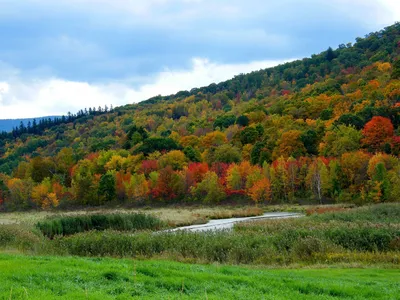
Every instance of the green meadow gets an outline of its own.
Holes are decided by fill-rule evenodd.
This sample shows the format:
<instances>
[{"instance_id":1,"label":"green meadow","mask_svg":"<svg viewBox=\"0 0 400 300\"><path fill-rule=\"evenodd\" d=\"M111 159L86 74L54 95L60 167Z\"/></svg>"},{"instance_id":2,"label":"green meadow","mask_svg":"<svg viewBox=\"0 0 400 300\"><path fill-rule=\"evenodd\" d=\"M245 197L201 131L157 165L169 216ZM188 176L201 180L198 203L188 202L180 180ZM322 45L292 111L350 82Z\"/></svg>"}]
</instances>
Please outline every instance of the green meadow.
<instances>
[{"instance_id":1,"label":"green meadow","mask_svg":"<svg viewBox=\"0 0 400 300\"><path fill-rule=\"evenodd\" d=\"M145 261L129 259L28 256L12 254L1 254L0 259L0 299L197 299L385 299L400 299L400 269L361 269L321 268L299 269L276 269L215 265L197 265L158 260L149 260Z\"/></svg>"}]
</instances>

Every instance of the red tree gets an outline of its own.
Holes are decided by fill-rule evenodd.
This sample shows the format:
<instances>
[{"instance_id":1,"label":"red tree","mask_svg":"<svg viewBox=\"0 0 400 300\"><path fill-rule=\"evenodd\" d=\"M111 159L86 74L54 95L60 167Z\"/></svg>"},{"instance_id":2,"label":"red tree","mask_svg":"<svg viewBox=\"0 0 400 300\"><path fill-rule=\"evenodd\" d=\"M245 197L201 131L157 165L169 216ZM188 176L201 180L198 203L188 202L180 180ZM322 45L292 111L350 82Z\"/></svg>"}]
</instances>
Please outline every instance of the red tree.
<instances>
[{"instance_id":1,"label":"red tree","mask_svg":"<svg viewBox=\"0 0 400 300\"><path fill-rule=\"evenodd\" d=\"M394 128L392 123L390 119L382 117L373 117L371 121L366 124L363 131L364 138L362 141L365 146L369 147L374 150L381 150L385 143L390 142L393 136L394 132Z\"/></svg>"},{"instance_id":2,"label":"red tree","mask_svg":"<svg viewBox=\"0 0 400 300\"><path fill-rule=\"evenodd\" d=\"M158 169L158 164L157 160L144 160L140 168L140 172L146 175L150 174L151 172L159 170Z\"/></svg>"},{"instance_id":3,"label":"red tree","mask_svg":"<svg viewBox=\"0 0 400 300\"><path fill-rule=\"evenodd\" d=\"M396 155L400 155L400 136L394 136L392 139L392 145L391 143L392 150L392 154Z\"/></svg>"},{"instance_id":4,"label":"red tree","mask_svg":"<svg viewBox=\"0 0 400 300\"><path fill-rule=\"evenodd\" d=\"M190 163L188 167L187 172L190 173L195 183L199 183L200 182L204 179L205 175L209 170L208 165L205 163Z\"/></svg>"}]
</instances>

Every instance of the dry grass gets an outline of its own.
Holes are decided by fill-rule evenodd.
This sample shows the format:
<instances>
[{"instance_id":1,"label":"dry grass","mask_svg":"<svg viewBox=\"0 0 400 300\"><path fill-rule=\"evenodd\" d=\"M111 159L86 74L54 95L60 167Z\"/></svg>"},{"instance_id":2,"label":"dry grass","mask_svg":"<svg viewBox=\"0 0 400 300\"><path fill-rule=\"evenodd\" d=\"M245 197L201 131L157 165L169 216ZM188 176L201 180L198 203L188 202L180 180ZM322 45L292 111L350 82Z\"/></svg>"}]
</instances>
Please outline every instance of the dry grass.
<instances>
[{"instance_id":1,"label":"dry grass","mask_svg":"<svg viewBox=\"0 0 400 300\"><path fill-rule=\"evenodd\" d=\"M247 206L243 207L196 207L168 208L136 209L128 209L124 208L118 209L105 209L107 208L59 212L57 211L38 211L20 212L0 213L0 224L34 224L48 217L61 216L67 216L91 214L100 213L104 214L113 213L136 213L140 212L154 215L167 222L172 225L179 226L205 223L210 219L215 219L261 215L264 209Z\"/></svg>"},{"instance_id":2,"label":"dry grass","mask_svg":"<svg viewBox=\"0 0 400 300\"><path fill-rule=\"evenodd\" d=\"M297 205L269 205L256 207L252 206L228 206L206 207L176 207L154 208L129 209L125 208L99 208L69 211L38 211L20 212L0 213L0 224L20 224L22 223L30 225L34 224L48 217L59 216L65 216L100 213L102 214L115 213L136 213L140 212L154 215L173 226L183 226L195 224L201 224L205 223L210 219L217 219L237 217L257 216L267 212L275 212L279 211L296 212L304 213L308 210L320 208L319 206L307 205L303 206ZM342 209L346 205L328 205L323 208Z\"/></svg>"}]
</instances>

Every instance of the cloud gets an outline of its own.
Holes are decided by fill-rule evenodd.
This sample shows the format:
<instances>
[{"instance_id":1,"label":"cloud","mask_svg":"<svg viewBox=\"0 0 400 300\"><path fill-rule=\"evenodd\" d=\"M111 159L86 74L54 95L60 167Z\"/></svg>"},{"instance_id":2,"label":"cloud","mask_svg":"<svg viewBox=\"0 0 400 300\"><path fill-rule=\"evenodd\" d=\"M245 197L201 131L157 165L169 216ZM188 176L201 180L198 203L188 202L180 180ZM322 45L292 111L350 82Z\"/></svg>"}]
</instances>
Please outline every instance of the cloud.
<instances>
[{"instance_id":1,"label":"cloud","mask_svg":"<svg viewBox=\"0 0 400 300\"><path fill-rule=\"evenodd\" d=\"M261 0L220 0L216 1L196 0L43 0L26 0L20 1L0 0L0 39L2 43L0 50L0 59L16 67L24 73L42 72L46 75L73 81L102 82L136 76L153 76L167 67L175 69L188 68L193 57L206 57L221 64L236 64L259 60L276 60L291 57L304 57L333 46L352 41L359 36L393 23L399 12L397 1L385 0L378 1L366 0L333 0L329 1L309 0L300 1L290 0L271 1Z\"/></svg>"},{"instance_id":2,"label":"cloud","mask_svg":"<svg viewBox=\"0 0 400 300\"><path fill-rule=\"evenodd\" d=\"M69 109L73 112L85 106L132 103L159 94L168 94L184 89L189 89L232 77L237 73L249 71L271 61L276 62L292 57L302 58L338 45L349 42L372 31L379 30L400 18L400 5L397 0L333 0L329 1L311 0L298 1L292 0L215 0L57 0L0 0L0 81L2 85L0 117L66 113ZM208 58L194 60L193 57Z\"/></svg>"},{"instance_id":3,"label":"cloud","mask_svg":"<svg viewBox=\"0 0 400 300\"><path fill-rule=\"evenodd\" d=\"M218 64L202 58L193 58L190 70L176 70L166 69L153 77L145 80L151 83L143 84L137 89L131 87L130 82L136 82L137 78L132 78L119 82L114 82L99 84L90 84L86 82L69 81L61 79L55 79L22 81L18 77L9 82L0 82L0 118L36 117L41 116L66 114L68 111L75 112L82 108L97 107L111 104L115 106L138 102L159 94L166 95L172 94L182 90L189 90L194 87L199 87L226 80L236 75L264 68L270 67L293 59L276 61L257 61L240 64Z\"/></svg>"}]
</instances>

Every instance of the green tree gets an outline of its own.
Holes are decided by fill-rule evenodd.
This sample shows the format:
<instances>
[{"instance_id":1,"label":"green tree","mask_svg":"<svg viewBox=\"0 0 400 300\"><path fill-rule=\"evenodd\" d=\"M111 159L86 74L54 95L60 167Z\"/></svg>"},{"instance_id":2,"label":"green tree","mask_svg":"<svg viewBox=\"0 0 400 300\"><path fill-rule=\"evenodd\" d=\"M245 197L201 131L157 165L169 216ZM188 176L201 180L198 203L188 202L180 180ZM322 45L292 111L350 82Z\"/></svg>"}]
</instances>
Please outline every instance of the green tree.
<instances>
[{"instance_id":1,"label":"green tree","mask_svg":"<svg viewBox=\"0 0 400 300\"><path fill-rule=\"evenodd\" d=\"M213 125L214 129L218 127L222 129L223 128L227 128L230 126L235 124L236 118L234 115L227 115L223 116L218 116Z\"/></svg>"},{"instance_id":2,"label":"green tree","mask_svg":"<svg viewBox=\"0 0 400 300\"><path fill-rule=\"evenodd\" d=\"M75 195L75 199L77 204L84 205L99 205L98 200L97 185L94 179L93 170L93 166L92 162L87 159L81 161L74 167L72 179L72 188Z\"/></svg>"},{"instance_id":3,"label":"green tree","mask_svg":"<svg viewBox=\"0 0 400 300\"><path fill-rule=\"evenodd\" d=\"M102 175L99 183L98 190L98 196L100 200L100 202L104 203L105 202L109 202L115 200L116 196L116 183L114 175L112 172L107 172L106 174Z\"/></svg>"},{"instance_id":4,"label":"green tree","mask_svg":"<svg viewBox=\"0 0 400 300\"><path fill-rule=\"evenodd\" d=\"M243 115L239 116L236 120L236 124L240 125L241 126L245 127L249 125L249 118L247 116Z\"/></svg>"},{"instance_id":5,"label":"green tree","mask_svg":"<svg viewBox=\"0 0 400 300\"><path fill-rule=\"evenodd\" d=\"M210 165L214 163L237 163L241 161L241 155L239 150L237 147L227 144L216 147L212 147L205 152L205 161Z\"/></svg>"},{"instance_id":6,"label":"green tree","mask_svg":"<svg viewBox=\"0 0 400 300\"><path fill-rule=\"evenodd\" d=\"M218 203L225 199L226 196L223 188L219 182L217 174L213 172L207 172L204 178L197 186L192 189L192 193L196 199L204 202L205 203Z\"/></svg>"},{"instance_id":7,"label":"green tree","mask_svg":"<svg viewBox=\"0 0 400 300\"><path fill-rule=\"evenodd\" d=\"M246 127L240 134L240 140L243 145L248 144L254 144L257 140L259 137L259 131L257 131L257 129L253 127Z\"/></svg>"},{"instance_id":8,"label":"green tree","mask_svg":"<svg viewBox=\"0 0 400 300\"><path fill-rule=\"evenodd\" d=\"M362 136L361 132L350 126L340 125L336 127L331 131L328 131L323 139L323 142L320 149L320 154L326 156L339 156L347 152L351 152L360 149Z\"/></svg>"},{"instance_id":9,"label":"green tree","mask_svg":"<svg viewBox=\"0 0 400 300\"><path fill-rule=\"evenodd\" d=\"M330 47L329 47L326 53L326 60L330 62L334 59L336 58L336 56L332 48Z\"/></svg>"},{"instance_id":10,"label":"green tree","mask_svg":"<svg viewBox=\"0 0 400 300\"><path fill-rule=\"evenodd\" d=\"M144 155L148 155L156 151L161 151L159 152L165 151L178 150L181 148L180 147L173 139L169 138L159 138L153 137L155 138L150 138L146 139L140 147L135 150L135 153L138 154L143 153Z\"/></svg>"},{"instance_id":11,"label":"green tree","mask_svg":"<svg viewBox=\"0 0 400 300\"><path fill-rule=\"evenodd\" d=\"M391 76L392 79L400 79L400 59L398 59L393 65L393 70Z\"/></svg>"},{"instance_id":12,"label":"green tree","mask_svg":"<svg viewBox=\"0 0 400 300\"><path fill-rule=\"evenodd\" d=\"M188 146L183 149L183 152L188 160L192 162L200 162L202 161L200 152L192 147L193 146Z\"/></svg>"},{"instance_id":13,"label":"green tree","mask_svg":"<svg viewBox=\"0 0 400 300\"><path fill-rule=\"evenodd\" d=\"M305 148L306 148L308 154L312 155L316 155L318 154L318 150L317 146L318 142L318 136L315 130L310 129L303 133L300 138L303 143Z\"/></svg>"}]
</instances>

